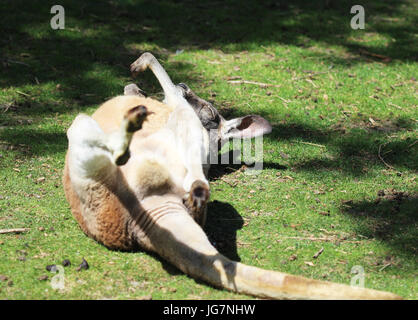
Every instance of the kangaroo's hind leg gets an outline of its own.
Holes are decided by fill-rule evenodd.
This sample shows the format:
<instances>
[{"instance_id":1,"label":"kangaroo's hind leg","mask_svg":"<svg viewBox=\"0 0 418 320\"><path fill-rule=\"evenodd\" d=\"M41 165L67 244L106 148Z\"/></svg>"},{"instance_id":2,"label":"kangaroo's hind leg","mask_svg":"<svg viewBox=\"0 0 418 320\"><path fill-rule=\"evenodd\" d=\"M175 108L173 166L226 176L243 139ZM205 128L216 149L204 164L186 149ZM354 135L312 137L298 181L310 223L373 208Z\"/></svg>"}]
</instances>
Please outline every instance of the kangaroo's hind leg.
<instances>
[{"instance_id":1,"label":"kangaroo's hind leg","mask_svg":"<svg viewBox=\"0 0 418 320\"><path fill-rule=\"evenodd\" d=\"M164 102L169 105L176 107L181 103L187 103L183 96L182 90L176 87L165 70L154 56L151 53L147 52L141 55L138 59L131 64L130 69L133 75L135 76L139 73L145 71L148 67L152 71L158 80L164 92L165 97Z\"/></svg>"}]
</instances>

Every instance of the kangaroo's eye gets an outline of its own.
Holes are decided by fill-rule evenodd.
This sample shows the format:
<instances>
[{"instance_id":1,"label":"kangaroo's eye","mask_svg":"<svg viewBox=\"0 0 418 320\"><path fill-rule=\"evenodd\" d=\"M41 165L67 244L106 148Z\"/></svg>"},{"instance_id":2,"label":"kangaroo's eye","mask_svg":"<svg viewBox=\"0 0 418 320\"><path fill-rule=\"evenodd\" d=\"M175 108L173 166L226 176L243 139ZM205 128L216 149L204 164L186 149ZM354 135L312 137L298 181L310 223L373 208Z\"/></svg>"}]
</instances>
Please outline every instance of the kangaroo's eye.
<instances>
[{"instance_id":1,"label":"kangaroo's eye","mask_svg":"<svg viewBox=\"0 0 418 320\"><path fill-rule=\"evenodd\" d=\"M186 97L190 89L189 88L186 84L182 83L179 83L177 86L181 88L183 91L183 96Z\"/></svg>"},{"instance_id":2,"label":"kangaroo's eye","mask_svg":"<svg viewBox=\"0 0 418 320\"><path fill-rule=\"evenodd\" d=\"M202 124L207 130L216 129L219 127L220 122L220 118L218 114L213 111L211 107L205 106L200 110L199 115L199 117L202 123Z\"/></svg>"}]
</instances>

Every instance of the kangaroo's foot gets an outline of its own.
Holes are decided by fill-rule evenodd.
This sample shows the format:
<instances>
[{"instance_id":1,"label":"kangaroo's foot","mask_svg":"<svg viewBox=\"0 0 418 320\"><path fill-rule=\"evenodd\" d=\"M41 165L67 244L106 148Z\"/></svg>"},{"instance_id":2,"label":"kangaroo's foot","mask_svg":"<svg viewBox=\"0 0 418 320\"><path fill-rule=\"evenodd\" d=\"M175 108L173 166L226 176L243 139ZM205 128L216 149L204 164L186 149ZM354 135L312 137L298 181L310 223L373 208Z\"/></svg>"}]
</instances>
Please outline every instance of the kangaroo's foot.
<instances>
[{"instance_id":1,"label":"kangaroo's foot","mask_svg":"<svg viewBox=\"0 0 418 320\"><path fill-rule=\"evenodd\" d=\"M147 52L145 52L135 61L131 64L130 69L131 72L133 76L135 76L141 72L145 71L148 67L155 63L156 59L153 55Z\"/></svg>"},{"instance_id":2,"label":"kangaroo's foot","mask_svg":"<svg viewBox=\"0 0 418 320\"><path fill-rule=\"evenodd\" d=\"M181 89L176 87L172 82L170 78L167 73L155 57L149 52L145 52L135 61L131 64L130 69L132 76L136 77L139 73L145 71L148 67L152 71L158 80L164 92L165 97L164 101L170 105L174 106L178 105L179 101L185 101Z\"/></svg>"},{"instance_id":3,"label":"kangaroo's foot","mask_svg":"<svg viewBox=\"0 0 418 320\"><path fill-rule=\"evenodd\" d=\"M190 214L197 223L203 228L206 221L206 208L210 195L209 187L206 183L200 180L197 180L192 183L191 189L186 200L185 199L185 204Z\"/></svg>"}]
</instances>

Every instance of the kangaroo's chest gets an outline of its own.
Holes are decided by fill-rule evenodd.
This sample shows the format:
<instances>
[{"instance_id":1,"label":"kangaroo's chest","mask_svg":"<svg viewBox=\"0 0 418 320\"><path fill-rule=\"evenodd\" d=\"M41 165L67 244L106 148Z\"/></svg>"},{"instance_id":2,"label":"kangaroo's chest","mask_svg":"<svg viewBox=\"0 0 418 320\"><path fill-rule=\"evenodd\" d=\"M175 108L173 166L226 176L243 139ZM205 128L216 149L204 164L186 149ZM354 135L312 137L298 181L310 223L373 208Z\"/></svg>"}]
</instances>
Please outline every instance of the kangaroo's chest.
<instances>
[{"instance_id":1,"label":"kangaroo's chest","mask_svg":"<svg viewBox=\"0 0 418 320\"><path fill-rule=\"evenodd\" d=\"M92 117L99 125L105 133L110 133L117 130L120 126L123 118L127 111L137 106L142 105L146 107L150 111L154 114L149 115L143 125L142 129L134 133L134 137L139 138L147 137L164 127L173 108L168 105L152 99L135 96L119 96L108 101L101 105L92 116Z\"/></svg>"}]
</instances>

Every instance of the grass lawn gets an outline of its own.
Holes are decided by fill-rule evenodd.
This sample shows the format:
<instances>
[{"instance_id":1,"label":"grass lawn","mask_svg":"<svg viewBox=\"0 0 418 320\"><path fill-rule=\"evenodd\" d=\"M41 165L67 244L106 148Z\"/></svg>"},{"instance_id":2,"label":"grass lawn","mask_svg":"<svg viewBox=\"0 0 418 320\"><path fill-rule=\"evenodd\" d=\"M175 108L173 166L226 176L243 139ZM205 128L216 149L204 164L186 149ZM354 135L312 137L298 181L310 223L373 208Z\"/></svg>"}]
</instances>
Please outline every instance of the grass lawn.
<instances>
[{"instance_id":1,"label":"grass lawn","mask_svg":"<svg viewBox=\"0 0 418 320\"><path fill-rule=\"evenodd\" d=\"M264 138L264 170L258 175L247 175L237 166L216 166L211 171L211 199L206 230L210 239L222 254L247 264L323 280L350 284L352 266L361 266L365 271L365 287L393 292L407 299L417 299L418 201L417 174L418 164L417 109L418 1L361 1L366 13L364 30L352 30L350 8L356 3L348 1L317 1L308 5L301 1L78 1L61 0L66 16L64 30L52 30L50 9L57 1L41 0L6 0L0 2L2 38L0 44L0 229L25 227L31 230L21 234L0 234L0 299L222 299L251 298L216 289L189 278L157 257L144 252L113 252L84 235L72 216L64 196L61 179L67 145L66 131L77 114L83 112L90 114L106 99L123 93L123 87L130 82L129 66L143 51L150 51L158 57L175 82L186 82L200 97L212 101L226 119L251 113L262 115L273 124L273 132ZM54 275L45 269L47 265L60 264L66 258L73 264L65 269L65 289L54 291L49 282ZM134 81L150 95L161 100L161 89L151 73L147 72ZM234 79L265 83L273 86L230 83ZM75 271L83 257L89 262L89 270ZM322 247L324 251L316 258L312 258Z\"/></svg>"}]
</instances>

